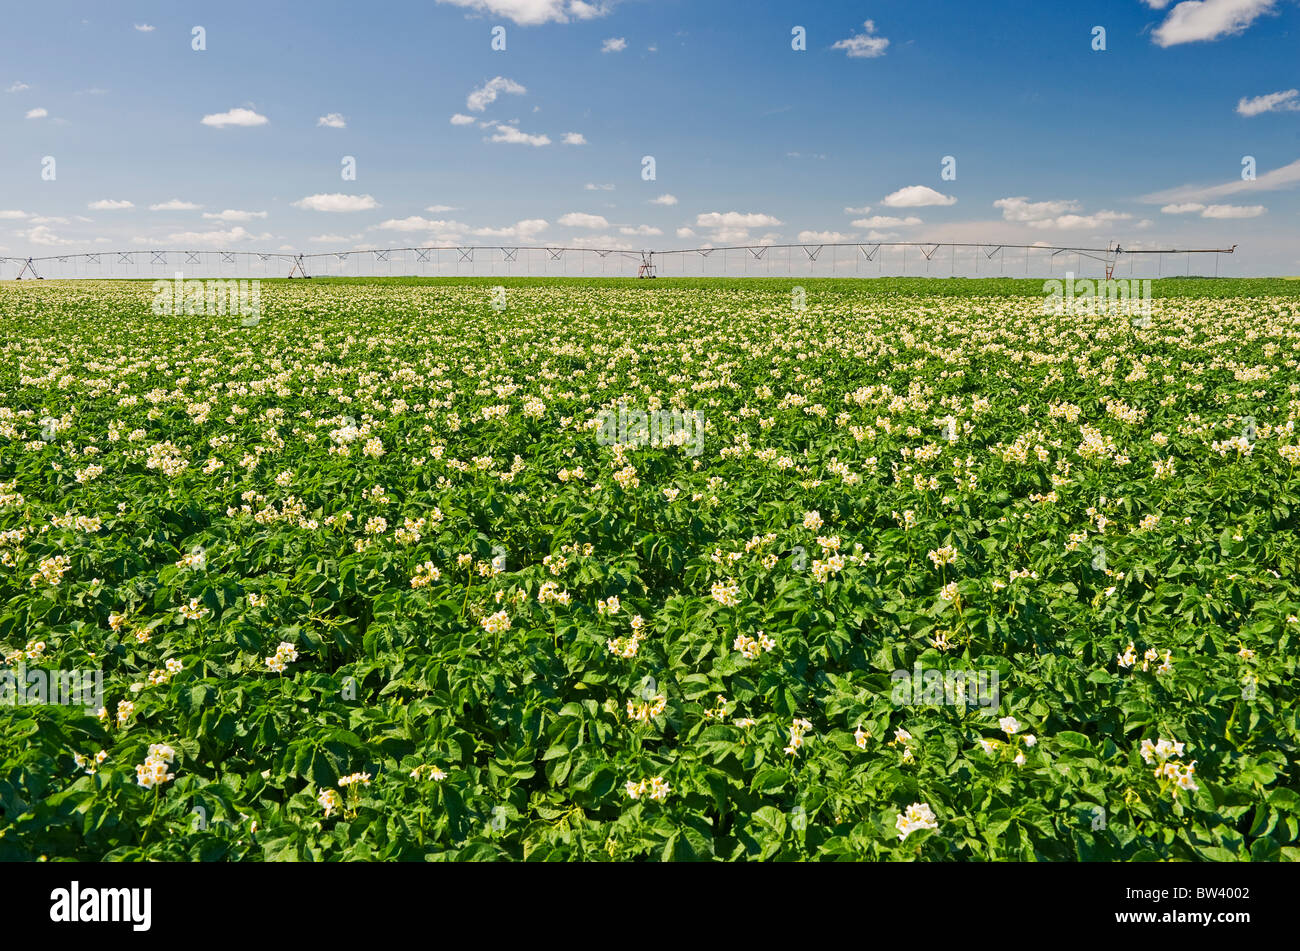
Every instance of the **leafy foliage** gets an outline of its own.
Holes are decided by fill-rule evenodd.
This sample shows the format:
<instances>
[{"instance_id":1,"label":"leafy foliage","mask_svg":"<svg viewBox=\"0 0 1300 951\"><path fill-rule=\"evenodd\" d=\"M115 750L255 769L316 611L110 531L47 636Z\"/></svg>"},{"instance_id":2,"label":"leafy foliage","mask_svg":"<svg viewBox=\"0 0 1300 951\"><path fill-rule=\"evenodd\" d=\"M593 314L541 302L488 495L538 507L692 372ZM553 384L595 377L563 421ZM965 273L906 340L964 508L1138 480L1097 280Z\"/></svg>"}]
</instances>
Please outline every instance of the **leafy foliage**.
<instances>
[{"instance_id":1,"label":"leafy foliage","mask_svg":"<svg viewBox=\"0 0 1300 951\"><path fill-rule=\"evenodd\" d=\"M10 669L103 670L105 711L46 705L0 706L0 859L219 860L859 860L1289 860L1300 857L1296 705L1299 314L1294 293L1223 283L1157 296L1149 329L1120 316L1043 316L1040 298L984 284L903 289L847 282L490 282L509 286L504 312L481 283L267 282L255 327L230 317L153 316L148 284L78 282L5 288L0 303L0 637ZM680 446L610 447L597 437L596 413L618 405L700 411L708 423L699 457ZM997 701L983 706L897 693L897 673L996 673ZM1155 777L1140 743L1175 739L1196 778L1184 789ZM136 773L156 743L171 748L170 780L144 787ZM900 837L898 817L923 802L936 821ZM807 310L791 309L791 284L807 285Z\"/></svg>"}]
</instances>

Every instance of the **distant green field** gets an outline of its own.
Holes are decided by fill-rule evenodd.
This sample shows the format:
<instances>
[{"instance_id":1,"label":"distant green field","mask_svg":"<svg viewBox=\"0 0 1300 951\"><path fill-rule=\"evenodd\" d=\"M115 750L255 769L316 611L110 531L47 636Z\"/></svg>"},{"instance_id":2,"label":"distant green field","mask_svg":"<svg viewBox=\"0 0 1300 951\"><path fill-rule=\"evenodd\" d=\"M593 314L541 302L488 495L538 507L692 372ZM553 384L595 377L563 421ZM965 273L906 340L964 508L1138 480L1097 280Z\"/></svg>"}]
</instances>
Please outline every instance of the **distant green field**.
<instances>
[{"instance_id":1,"label":"distant green field","mask_svg":"<svg viewBox=\"0 0 1300 951\"><path fill-rule=\"evenodd\" d=\"M534 286L634 288L648 291L665 287L721 291L788 290L798 285L822 293L875 296L892 295L923 297L1043 297L1043 283L1053 277L1038 278L922 278L918 277L846 278L661 278L642 280L634 278L468 277L407 277L377 278L319 277L311 280L322 283L427 286L486 286L525 287ZM1152 279L1152 294L1154 298L1189 297L1217 299L1235 297L1300 296L1300 288L1292 278L1192 278Z\"/></svg>"},{"instance_id":2,"label":"distant green field","mask_svg":"<svg viewBox=\"0 0 1300 951\"><path fill-rule=\"evenodd\" d=\"M585 287L653 291L657 289L696 289L717 292L787 292L796 285L821 294L876 296L941 297L1012 297L1031 298L1044 296L1043 283L1061 276L1037 278L935 278L907 277L857 278L735 278L663 277L645 281L634 277L527 277L493 276L315 277L306 282L301 279L256 278L265 284L357 285L383 287L439 287L576 288ZM1191 297L1205 299L1277 297L1294 298L1300 296L1300 278L1232 278L1180 277L1151 280L1153 298ZM43 282L84 284L151 283L158 278L98 280L82 279L72 282Z\"/></svg>"}]
</instances>

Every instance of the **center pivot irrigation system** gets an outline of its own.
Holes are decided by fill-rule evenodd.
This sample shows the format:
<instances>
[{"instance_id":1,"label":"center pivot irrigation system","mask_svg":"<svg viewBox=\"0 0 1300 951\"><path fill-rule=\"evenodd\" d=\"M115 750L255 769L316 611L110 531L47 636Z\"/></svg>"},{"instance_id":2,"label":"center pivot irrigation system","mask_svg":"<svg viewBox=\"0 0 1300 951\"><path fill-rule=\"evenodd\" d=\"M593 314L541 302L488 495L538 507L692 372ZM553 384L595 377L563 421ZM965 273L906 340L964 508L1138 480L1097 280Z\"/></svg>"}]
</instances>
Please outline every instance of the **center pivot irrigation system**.
<instances>
[{"instance_id":1,"label":"center pivot irrigation system","mask_svg":"<svg viewBox=\"0 0 1300 951\"><path fill-rule=\"evenodd\" d=\"M1216 249L1122 248L1118 243L1104 248L978 243L924 242L869 242L865 243L779 244L664 250L603 249L548 246L514 247L416 247L325 252L200 250L105 251L20 257L0 256L0 279L8 278L7 269L17 270L12 279L79 278L309 278L317 276L629 276L631 261L639 278L666 276L779 276L836 277L900 275L1041 277L1100 267L1109 281L1125 262L1125 277L1150 278L1193 274L1193 256L1213 255L1213 276L1219 276L1220 256L1233 254L1237 246Z\"/></svg>"}]
</instances>

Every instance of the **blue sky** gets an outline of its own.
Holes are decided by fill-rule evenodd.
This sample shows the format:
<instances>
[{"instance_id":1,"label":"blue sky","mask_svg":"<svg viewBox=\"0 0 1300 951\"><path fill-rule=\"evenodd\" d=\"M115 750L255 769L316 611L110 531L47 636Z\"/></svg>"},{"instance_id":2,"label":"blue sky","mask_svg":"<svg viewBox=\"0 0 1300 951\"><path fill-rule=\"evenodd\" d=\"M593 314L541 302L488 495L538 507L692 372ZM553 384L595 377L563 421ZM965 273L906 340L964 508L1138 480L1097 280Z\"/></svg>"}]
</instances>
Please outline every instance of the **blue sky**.
<instances>
[{"instance_id":1,"label":"blue sky","mask_svg":"<svg viewBox=\"0 0 1300 951\"><path fill-rule=\"evenodd\" d=\"M37 254L138 247L334 250L417 245L522 244L673 248L811 241L975 241L1140 247L1242 247L1227 273L1300 274L1300 55L1300 5L1294 0L1112 0L1101 2L886 0L871 3L710 0L444 0L414 3L50 2L6 9L0 60L0 254ZM342 178L344 155L355 158L356 179ZM643 156L655 157L655 180L643 179ZM504 27L505 50L493 50L493 27ZM806 32L806 50L792 49L796 25ZM955 158L955 179L942 177L944 156ZM1246 156L1254 157L1256 178L1241 178ZM1105 50L1094 50L1094 27L1105 28ZM206 49L194 50L194 27L202 27Z\"/></svg>"}]
</instances>

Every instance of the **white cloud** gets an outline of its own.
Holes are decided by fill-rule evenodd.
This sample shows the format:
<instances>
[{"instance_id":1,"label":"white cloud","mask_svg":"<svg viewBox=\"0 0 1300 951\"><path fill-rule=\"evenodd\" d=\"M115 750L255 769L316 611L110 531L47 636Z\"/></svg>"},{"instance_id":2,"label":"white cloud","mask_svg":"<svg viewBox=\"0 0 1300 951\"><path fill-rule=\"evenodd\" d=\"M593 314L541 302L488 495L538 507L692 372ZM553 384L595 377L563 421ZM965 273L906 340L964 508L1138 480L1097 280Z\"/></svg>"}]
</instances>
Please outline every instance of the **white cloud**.
<instances>
[{"instance_id":1,"label":"white cloud","mask_svg":"<svg viewBox=\"0 0 1300 951\"><path fill-rule=\"evenodd\" d=\"M1178 203L1165 205L1161 208L1161 212L1167 214L1183 214L1200 212L1204 211L1206 206L1200 203L1192 202L1186 203Z\"/></svg>"},{"instance_id":2,"label":"white cloud","mask_svg":"<svg viewBox=\"0 0 1300 951\"><path fill-rule=\"evenodd\" d=\"M424 210L431 213L443 213L448 211L455 210L453 206L449 206L438 204L427 206Z\"/></svg>"},{"instance_id":3,"label":"white cloud","mask_svg":"<svg viewBox=\"0 0 1300 951\"><path fill-rule=\"evenodd\" d=\"M6 93L15 93L30 89L29 85L21 81L16 81L6 89Z\"/></svg>"},{"instance_id":4,"label":"white cloud","mask_svg":"<svg viewBox=\"0 0 1300 951\"><path fill-rule=\"evenodd\" d=\"M514 225L499 229L487 228L474 229L473 234L479 236L512 239L524 241L533 240L535 236L549 227L548 222L543 219L529 219L519 221Z\"/></svg>"},{"instance_id":5,"label":"white cloud","mask_svg":"<svg viewBox=\"0 0 1300 951\"><path fill-rule=\"evenodd\" d=\"M1265 191L1290 187L1300 182L1300 159L1257 176L1254 180L1235 179L1223 184L1212 186L1184 185L1142 196L1143 203L1162 204L1172 202L1194 202L1223 197L1245 191Z\"/></svg>"},{"instance_id":6,"label":"white cloud","mask_svg":"<svg viewBox=\"0 0 1300 951\"><path fill-rule=\"evenodd\" d=\"M626 49L628 44L626 39L621 37L605 39L601 49L602 53L620 52Z\"/></svg>"},{"instance_id":7,"label":"white cloud","mask_svg":"<svg viewBox=\"0 0 1300 951\"><path fill-rule=\"evenodd\" d=\"M1236 107L1236 112L1241 115L1249 117L1268 112L1293 111L1300 110L1300 90L1294 89L1275 92L1250 98L1242 97Z\"/></svg>"},{"instance_id":8,"label":"white cloud","mask_svg":"<svg viewBox=\"0 0 1300 951\"><path fill-rule=\"evenodd\" d=\"M42 107L37 107L26 112L25 117L28 119L44 118L48 116L48 111Z\"/></svg>"},{"instance_id":9,"label":"white cloud","mask_svg":"<svg viewBox=\"0 0 1300 951\"><path fill-rule=\"evenodd\" d=\"M38 225L23 233L19 233L31 244L46 246L59 246L77 243L71 240L63 239L55 235L46 225Z\"/></svg>"},{"instance_id":10,"label":"white cloud","mask_svg":"<svg viewBox=\"0 0 1300 951\"><path fill-rule=\"evenodd\" d=\"M468 94L466 102L469 110L473 112L482 112L503 93L515 95L522 95L526 93L526 88L517 82L502 76L498 76L486 82L482 87L474 89Z\"/></svg>"},{"instance_id":11,"label":"white cloud","mask_svg":"<svg viewBox=\"0 0 1300 951\"><path fill-rule=\"evenodd\" d=\"M1212 204L1205 208L1201 213L1201 217L1213 219L1237 219L1258 217L1266 212L1265 206L1259 205L1244 206Z\"/></svg>"},{"instance_id":12,"label":"white cloud","mask_svg":"<svg viewBox=\"0 0 1300 951\"><path fill-rule=\"evenodd\" d=\"M433 219L428 219L418 216L411 216L401 219L389 219L371 227L370 230L385 230L405 232L426 231L447 234L458 234L468 230L469 226L463 223L449 220Z\"/></svg>"},{"instance_id":13,"label":"white cloud","mask_svg":"<svg viewBox=\"0 0 1300 951\"><path fill-rule=\"evenodd\" d=\"M742 227L747 228L781 225L781 221L772 216L760 213L741 213L732 211L724 213L710 212L697 215L696 226L702 228L717 228L721 227L732 228Z\"/></svg>"},{"instance_id":14,"label":"white cloud","mask_svg":"<svg viewBox=\"0 0 1300 951\"><path fill-rule=\"evenodd\" d=\"M1111 222L1132 219L1132 214L1103 210L1090 214L1080 214L1081 204L1074 200L1062 200L1030 202L1023 197L1010 197L997 200L992 204L1002 210L1004 221L1023 223L1033 228L1084 229L1101 227Z\"/></svg>"},{"instance_id":15,"label":"white cloud","mask_svg":"<svg viewBox=\"0 0 1300 951\"><path fill-rule=\"evenodd\" d=\"M864 215L869 214L871 210L871 206L854 207L846 206L843 213L851 215L858 214Z\"/></svg>"},{"instance_id":16,"label":"white cloud","mask_svg":"<svg viewBox=\"0 0 1300 951\"><path fill-rule=\"evenodd\" d=\"M899 237L898 233L894 232L881 232L872 230L867 235L867 239L873 241L887 241Z\"/></svg>"},{"instance_id":17,"label":"white cloud","mask_svg":"<svg viewBox=\"0 0 1300 951\"><path fill-rule=\"evenodd\" d=\"M864 24L864 34L853 34L849 37L838 41L832 45L831 49L845 49L849 58L872 58L883 56L890 42L887 38L877 35L873 20L866 20Z\"/></svg>"},{"instance_id":18,"label":"white cloud","mask_svg":"<svg viewBox=\"0 0 1300 951\"><path fill-rule=\"evenodd\" d=\"M1273 10L1277 0L1185 0L1176 5L1152 35L1156 44L1165 47L1191 42L1210 41L1242 33L1260 16ZM1162 5L1154 9L1164 9Z\"/></svg>"},{"instance_id":19,"label":"white cloud","mask_svg":"<svg viewBox=\"0 0 1300 951\"><path fill-rule=\"evenodd\" d=\"M643 224L635 227L627 226L623 226L619 228L620 234L631 236L659 236L663 234L661 229L651 226Z\"/></svg>"},{"instance_id":20,"label":"white cloud","mask_svg":"<svg viewBox=\"0 0 1300 951\"><path fill-rule=\"evenodd\" d=\"M1004 221L1025 222L1043 219L1079 210L1081 206L1078 201L1068 200L1030 202L1024 197L1009 197L996 200L993 206L1002 210Z\"/></svg>"},{"instance_id":21,"label":"white cloud","mask_svg":"<svg viewBox=\"0 0 1300 951\"><path fill-rule=\"evenodd\" d=\"M89 203L87 207L92 210L114 210L131 209L135 207L132 202L127 200L116 200L104 199Z\"/></svg>"},{"instance_id":22,"label":"white cloud","mask_svg":"<svg viewBox=\"0 0 1300 951\"><path fill-rule=\"evenodd\" d=\"M342 235L332 234L323 234L309 237L307 240L313 243L319 243L342 244L347 242L352 239Z\"/></svg>"},{"instance_id":23,"label":"white cloud","mask_svg":"<svg viewBox=\"0 0 1300 951\"><path fill-rule=\"evenodd\" d=\"M251 211L228 209L218 213L204 213L202 218L230 222L249 221L255 219L265 219L269 214L265 211Z\"/></svg>"},{"instance_id":24,"label":"white cloud","mask_svg":"<svg viewBox=\"0 0 1300 951\"><path fill-rule=\"evenodd\" d=\"M636 250L636 246L624 240L615 237L609 234L601 234L603 235L577 236L567 239L565 242L577 247L618 250Z\"/></svg>"},{"instance_id":25,"label":"white cloud","mask_svg":"<svg viewBox=\"0 0 1300 951\"><path fill-rule=\"evenodd\" d=\"M562 141L567 145L584 145L588 142L581 133L569 132L564 134Z\"/></svg>"},{"instance_id":26,"label":"white cloud","mask_svg":"<svg viewBox=\"0 0 1300 951\"><path fill-rule=\"evenodd\" d=\"M339 113L329 113L318 118L317 126L342 129L346 127L346 121L344 116Z\"/></svg>"},{"instance_id":27,"label":"white cloud","mask_svg":"<svg viewBox=\"0 0 1300 951\"><path fill-rule=\"evenodd\" d=\"M20 210L0 210L0 220L12 220L25 219L29 217L28 213Z\"/></svg>"},{"instance_id":28,"label":"white cloud","mask_svg":"<svg viewBox=\"0 0 1300 951\"><path fill-rule=\"evenodd\" d=\"M616 187L612 184L602 184L588 183L584 185L584 189L588 191L612 191Z\"/></svg>"},{"instance_id":29,"label":"white cloud","mask_svg":"<svg viewBox=\"0 0 1300 951\"><path fill-rule=\"evenodd\" d=\"M167 236L169 241L191 246L200 244L218 247L237 242L251 240L265 241L272 238L271 233L255 234L249 232L241 226L237 226L227 231L191 232L175 233Z\"/></svg>"},{"instance_id":30,"label":"white cloud","mask_svg":"<svg viewBox=\"0 0 1300 951\"><path fill-rule=\"evenodd\" d=\"M1128 213L1121 213L1107 210L1103 210L1089 215L1068 214L1052 218L1027 222L1029 226L1036 228L1091 229L1102 227L1114 221L1132 220L1133 216Z\"/></svg>"},{"instance_id":31,"label":"white cloud","mask_svg":"<svg viewBox=\"0 0 1300 951\"><path fill-rule=\"evenodd\" d=\"M574 20L588 20L606 15L610 6L606 3L593 3L586 0L436 0L440 3L448 3L482 13L487 13L508 18L520 25L537 25L549 22L565 23Z\"/></svg>"},{"instance_id":32,"label":"white cloud","mask_svg":"<svg viewBox=\"0 0 1300 951\"><path fill-rule=\"evenodd\" d=\"M148 24L135 24L134 29L140 32L147 33L155 31L156 27Z\"/></svg>"},{"instance_id":33,"label":"white cloud","mask_svg":"<svg viewBox=\"0 0 1300 951\"><path fill-rule=\"evenodd\" d=\"M459 113L455 113L450 118L450 123L454 125L466 125L474 123L476 121L474 117Z\"/></svg>"},{"instance_id":34,"label":"white cloud","mask_svg":"<svg viewBox=\"0 0 1300 951\"><path fill-rule=\"evenodd\" d=\"M690 227L679 227L675 233L678 238L690 238L695 237L695 233Z\"/></svg>"},{"instance_id":35,"label":"white cloud","mask_svg":"<svg viewBox=\"0 0 1300 951\"><path fill-rule=\"evenodd\" d=\"M806 230L798 233L798 242L803 243L812 243L825 244L844 243L852 241L856 236L851 233L847 234L836 231L814 231Z\"/></svg>"},{"instance_id":36,"label":"white cloud","mask_svg":"<svg viewBox=\"0 0 1300 951\"><path fill-rule=\"evenodd\" d=\"M851 222L852 226L859 228L871 228L913 226L923 224L922 219L912 216L902 218L878 215L865 218L856 219Z\"/></svg>"},{"instance_id":37,"label":"white cloud","mask_svg":"<svg viewBox=\"0 0 1300 951\"><path fill-rule=\"evenodd\" d=\"M560 217L557 221L559 225L567 227L577 227L597 229L604 229L609 227L609 223L603 216L584 213L570 212Z\"/></svg>"},{"instance_id":38,"label":"white cloud","mask_svg":"<svg viewBox=\"0 0 1300 951\"><path fill-rule=\"evenodd\" d=\"M30 219L32 225L45 225L54 224L65 225L69 223L69 219L57 216L35 216Z\"/></svg>"},{"instance_id":39,"label":"white cloud","mask_svg":"<svg viewBox=\"0 0 1300 951\"><path fill-rule=\"evenodd\" d=\"M207 115L202 118L201 123L208 126L219 128L230 126L250 127L263 125L268 123L268 118L250 109L240 107L232 109L227 112Z\"/></svg>"},{"instance_id":40,"label":"white cloud","mask_svg":"<svg viewBox=\"0 0 1300 951\"><path fill-rule=\"evenodd\" d=\"M885 197L881 202L884 206L895 208L902 208L932 206L951 206L958 200L954 197L945 195L927 186L919 185L914 185L902 188Z\"/></svg>"},{"instance_id":41,"label":"white cloud","mask_svg":"<svg viewBox=\"0 0 1300 951\"><path fill-rule=\"evenodd\" d=\"M202 206L197 204L174 198L165 202L150 205L148 210L155 211L180 211L197 210Z\"/></svg>"},{"instance_id":42,"label":"white cloud","mask_svg":"<svg viewBox=\"0 0 1300 951\"><path fill-rule=\"evenodd\" d=\"M711 239L718 242L743 243L752 240L748 229L774 226L782 224L780 220L772 216L760 213L741 213L732 211L724 213L710 212L697 215L696 228L712 230Z\"/></svg>"},{"instance_id":43,"label":"white cloud","mask_svg":"<svg viewBox=\"0 0 1300 951\"><path fill-rule=\"evenodd\" d=\"M369 195L351 195L339 193L317 194L305 197L292 203L296 207L309 210L331 212L351 212L369 210L378 207L378 203Z\"/></svg>"},{"instance_id":44,"label":"white cloud","mask_svg":"<svg viewBox=\"0 0 1300 951\"><path fill-rule=\"evenodd\" d=\"M678 204L678 200L673 194L665 194L649 201L653 204L665 206L674 206Z\"/></svg>"},{"instance_id":45,"label":"white cloud","mask_svg":"<svg viewBox=\"0 0 1300 951\"><path fill-rule=\"evenodd\" d=\"M496 131L486 141L497 143L524 144L539 147L551 144L550 138L543 134L526 134L514 126L504 124L496 126Z\"/></svg>"}]
</instances>

